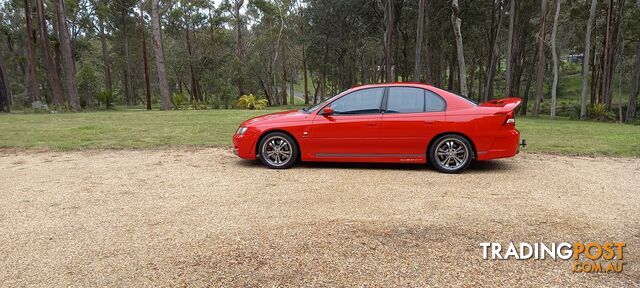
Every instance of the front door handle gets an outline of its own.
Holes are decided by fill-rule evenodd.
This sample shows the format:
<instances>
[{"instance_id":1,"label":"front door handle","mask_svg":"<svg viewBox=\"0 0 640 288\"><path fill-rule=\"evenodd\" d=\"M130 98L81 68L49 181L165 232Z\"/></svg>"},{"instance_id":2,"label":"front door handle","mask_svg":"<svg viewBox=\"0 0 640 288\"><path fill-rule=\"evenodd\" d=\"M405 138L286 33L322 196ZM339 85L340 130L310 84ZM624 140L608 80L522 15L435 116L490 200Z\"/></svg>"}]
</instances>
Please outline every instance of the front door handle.
<instances>
[{"instance_id":1,"label":"front door handle","mask_svg":"<svg viewBox=\"0 0 640 288\"><path fill-rule=\"evenodd\" d=\"M364 125L367 127L373 127L377 125L378 124L372 123L368 123Z\"/></svg>"}]
</instances>

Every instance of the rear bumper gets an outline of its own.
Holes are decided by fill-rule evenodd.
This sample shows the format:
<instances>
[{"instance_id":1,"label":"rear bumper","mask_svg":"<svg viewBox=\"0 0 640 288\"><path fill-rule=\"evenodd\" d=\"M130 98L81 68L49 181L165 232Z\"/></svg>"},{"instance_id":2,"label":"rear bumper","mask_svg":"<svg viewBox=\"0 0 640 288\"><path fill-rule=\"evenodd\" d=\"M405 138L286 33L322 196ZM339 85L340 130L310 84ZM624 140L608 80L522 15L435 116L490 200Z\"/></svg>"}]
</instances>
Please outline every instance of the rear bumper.
<instances>
[{"instance_id":1,"label":"rear bumper","mask_svg":"<svg viewBox=\"0 0 640 288\"><path fill-rule=\"evenodd\" d=\"M501 158L506 158L515 156L519 151L521 145L520 136L520 132L516 129L507 131L501 132L501 135L497 135L490 149L483 151L478 151L477 156L477 160L485 160ZM526 140L525 143L526 146Z\"/></svg>"}]
</instances>

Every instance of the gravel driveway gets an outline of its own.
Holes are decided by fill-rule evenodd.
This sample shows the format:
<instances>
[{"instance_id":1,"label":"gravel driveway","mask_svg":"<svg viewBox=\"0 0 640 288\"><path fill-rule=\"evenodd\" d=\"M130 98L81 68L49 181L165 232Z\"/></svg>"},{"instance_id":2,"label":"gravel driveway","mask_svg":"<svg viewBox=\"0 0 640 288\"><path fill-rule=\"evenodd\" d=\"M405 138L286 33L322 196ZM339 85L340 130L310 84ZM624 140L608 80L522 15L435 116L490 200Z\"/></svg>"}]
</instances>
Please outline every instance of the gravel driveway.
<instances>
[{"instance_id":1,"label":"gravel driveway","mask_svg":"<svg viewBox=\"0 0 640 288\"><path fill-rule=\"evenodd\" d=\"M374 286L387 285L412 286L435 285L496 286L509 285L562 286L576 284L618 286L640 286L640 158L590 158L521 154L513 159L476 163L466 174L444 175L417 165L307 164L283 171L265 169L256 163L237 159L228 149L207 149L50 152L0 151L0 286L178 286L315 285L319 286L352 285ZM626 241L624 271L620 274L588 274L571 272L571 261L535 260L483 261L479 242L506 242L510 241L547 242L600 241Z\"/></svg>"}]
</instances>

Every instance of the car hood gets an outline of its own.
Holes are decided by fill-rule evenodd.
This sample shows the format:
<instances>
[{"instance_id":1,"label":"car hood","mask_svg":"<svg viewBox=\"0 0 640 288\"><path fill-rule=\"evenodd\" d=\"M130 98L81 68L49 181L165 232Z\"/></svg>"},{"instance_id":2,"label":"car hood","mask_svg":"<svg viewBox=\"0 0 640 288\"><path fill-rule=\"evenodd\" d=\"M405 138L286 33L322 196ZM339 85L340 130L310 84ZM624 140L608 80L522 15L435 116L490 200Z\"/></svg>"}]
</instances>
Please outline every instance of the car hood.
<instances>
[{"instance_id":1,"label":"car hood","mask_svg":"<svg viewBox=\"0 0 640 288\"><path fill-rule=\"evenodd\" d=\"M258 116L247 120L243 122L241 126L246 126L254 124L272 123L279 122L290 122L299 121L304 119L309 115L298 110L289 110L285 111Z\"/></svg>"}]
</instances>

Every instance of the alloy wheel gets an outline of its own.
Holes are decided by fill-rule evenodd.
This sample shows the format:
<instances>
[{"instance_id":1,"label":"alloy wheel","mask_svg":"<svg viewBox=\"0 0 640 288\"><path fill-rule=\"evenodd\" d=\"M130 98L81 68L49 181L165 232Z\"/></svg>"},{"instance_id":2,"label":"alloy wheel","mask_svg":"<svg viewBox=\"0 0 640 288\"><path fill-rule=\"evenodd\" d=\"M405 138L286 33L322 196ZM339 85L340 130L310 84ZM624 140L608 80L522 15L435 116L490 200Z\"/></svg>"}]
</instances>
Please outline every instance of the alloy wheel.
<instances>
[{"instance_id":1,"label":"alloy wheel","mask_svg":"<svg viewBox=\"0 0 640 288\"><path fill-rule=\"evenodd\" d=\"M283 166L290 162L292 158L293 152L293 148L291 144L288 140L283 137L279 136L271 136L264 142L261 155L266 162L271 165L277 167Z\"/></svg>"},{"instance_id":2,"label":"alloy wheel","mask_svg":"<svg viewBox=\"0 0 640 288\"><path fill-rule=\"evenodd\" d=\"M452 171L456 170L466 165L469 160L470 155L468 147L461 140L454 138L446 138L437 143L436 149L436 160L438 165L444 169Z\"/></svg>"}]
</instances>

